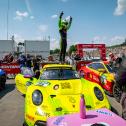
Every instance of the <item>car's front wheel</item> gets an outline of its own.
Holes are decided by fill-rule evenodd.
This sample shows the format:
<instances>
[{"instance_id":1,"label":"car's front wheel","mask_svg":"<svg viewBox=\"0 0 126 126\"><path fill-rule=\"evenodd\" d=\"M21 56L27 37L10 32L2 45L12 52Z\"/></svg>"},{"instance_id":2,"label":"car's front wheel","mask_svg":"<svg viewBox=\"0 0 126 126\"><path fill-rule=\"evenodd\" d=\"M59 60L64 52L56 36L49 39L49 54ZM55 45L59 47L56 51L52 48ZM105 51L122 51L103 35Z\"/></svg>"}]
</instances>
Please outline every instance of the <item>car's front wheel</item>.
<instances>
[{"instance_id":1,"label":"car's front wheel","mask_svg":"<svg viewBox=\"0 0 126 126\"><path fill-rule=\"evenodd\" d=\"M6 77L6 75L2 75L1 77L0 75L0 85L2 89L5 89Z\"/></svg>"},{"instance_id":2,"label":"car's front wheel","mask_svg":"<svg viewBox=\"0 0 126 126\"><path fill-rule=\"evenodd\" d=\"M26 122L24 120L23 126L28 126Z\"/></svg>"},{"instance_id":3,"label":"car's front wheel","mask_svg":"<svg viewBox=\"0 0 126 126\"><path fill-rule=\"evenodd\" d=\"M106 94L111 97L113 96L112 92L111 94L110 91L104 89L105 94Z\"/></svg>"},{"instance_id":4,"label":"car's front wheel","mask_svg":"<svg viewBox=\"0 0 126 126\"><path fill-rule=\"evenodd\" d=\"M121 97L122 93L121 87L119 85L115 84L113 86L113 95L117 102L120 102Z\"/></svg>"}]
</instances>

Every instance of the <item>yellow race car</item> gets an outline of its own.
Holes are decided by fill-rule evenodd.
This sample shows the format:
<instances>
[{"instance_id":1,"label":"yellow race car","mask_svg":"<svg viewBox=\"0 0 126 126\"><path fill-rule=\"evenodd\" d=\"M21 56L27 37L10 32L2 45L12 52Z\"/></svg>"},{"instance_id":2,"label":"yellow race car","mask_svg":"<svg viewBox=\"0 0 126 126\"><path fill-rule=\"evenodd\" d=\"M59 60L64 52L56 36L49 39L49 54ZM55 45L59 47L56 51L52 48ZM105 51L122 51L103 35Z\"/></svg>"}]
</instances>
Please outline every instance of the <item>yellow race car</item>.
<instances>
[{"instance_id":1,"label":"yellow race car","mask_svg":"<svg viewBox=\"0 0 126 126\"><path fill-rule=\"evenodd\" d=\"M79 108L80 94L84 94L85 99L86 103L86 109L88 110L102 108L106 108L110 109L110 105L106 96L103 90L99 85L84 79L83 78L81 79L78 73L69 65L55 64L45 65L41 71L40 77L39 77L38 81L28 87L27 90L25 100L25 120L23 126L45 126L46 124L47 118L54 116L62 115L72 113L79 112Z\"/></svg>"}]
</instances>

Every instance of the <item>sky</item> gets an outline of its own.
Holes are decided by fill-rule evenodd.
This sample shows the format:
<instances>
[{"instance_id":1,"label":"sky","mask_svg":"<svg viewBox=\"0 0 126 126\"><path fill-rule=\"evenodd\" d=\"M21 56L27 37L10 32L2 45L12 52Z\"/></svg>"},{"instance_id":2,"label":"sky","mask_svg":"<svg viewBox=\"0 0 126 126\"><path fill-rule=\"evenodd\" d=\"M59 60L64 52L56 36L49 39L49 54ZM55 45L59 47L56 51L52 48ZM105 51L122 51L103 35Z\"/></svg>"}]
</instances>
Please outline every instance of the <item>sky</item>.
<instances>
[{"instance_id":1,"label":"sky","mask_svg":"<svg viewBox=\"0 0 126 126\"><path fill-rule=\"evenodd\" d=\"M11 38L13 34L17 43L24 40L37 40L50 39L50 49L54 49L59 48L60 35L58 29L58 21L61 10L64 12L63 19L71 15L73 19L72 24L68 32L68 46L79 43L85 44L94 43L104 43L108 46L118 44L125 41L126 37L126 0L0 0L0 40L12 39Z\"/></svg>"}]
</instances>

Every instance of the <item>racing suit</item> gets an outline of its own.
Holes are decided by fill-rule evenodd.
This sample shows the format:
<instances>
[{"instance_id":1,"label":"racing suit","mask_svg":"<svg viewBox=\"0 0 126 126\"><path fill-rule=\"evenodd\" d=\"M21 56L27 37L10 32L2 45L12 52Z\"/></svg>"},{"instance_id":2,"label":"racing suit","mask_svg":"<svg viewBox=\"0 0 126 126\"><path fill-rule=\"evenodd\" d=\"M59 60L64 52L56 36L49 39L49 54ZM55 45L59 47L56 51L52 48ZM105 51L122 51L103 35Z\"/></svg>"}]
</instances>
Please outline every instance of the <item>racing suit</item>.
<instances>
[{"instance_id":1,"label":"racing suit","mask_svg":"<svg viewBox=\"0 0 126 126\"><path fill-rule=\"evenodd\" d=\"M60 56L59 61L63 63L64 61L65 63L65 57L67 45L67 31L70 27L72 22L72 17L71 17L69 22L62 20L63 12L60 14L59 21L59 31L61 39L60 40Z\"/></svg>"}]
</instances>

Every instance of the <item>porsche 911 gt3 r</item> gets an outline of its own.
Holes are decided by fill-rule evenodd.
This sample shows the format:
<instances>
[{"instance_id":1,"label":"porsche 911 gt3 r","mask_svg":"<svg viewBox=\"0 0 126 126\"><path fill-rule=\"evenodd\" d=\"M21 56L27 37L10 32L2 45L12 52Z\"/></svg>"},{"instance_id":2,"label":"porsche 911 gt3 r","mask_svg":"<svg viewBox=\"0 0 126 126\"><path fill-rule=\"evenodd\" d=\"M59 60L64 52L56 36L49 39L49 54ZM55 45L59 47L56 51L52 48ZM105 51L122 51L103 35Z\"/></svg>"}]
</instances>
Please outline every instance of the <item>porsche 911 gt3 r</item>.
<instances>
[{"instance_id":1,"label":"porsche 911 gt3 r","mask_svg":"<svg viewBox=\"0 0 126 126\"><path fill-rule=\"evenodd\" d=\"M79 108L80 94L84 94L85 99L86 103L86 109L88 110L102 108L106 108L110 109L110 106L107 98L103 90L99 85L84 79L80 79L80 78L77 72L69 65L51 64L53 65L45 65L41 71L41 73L38 81L35 83L29 86L27 89L25 100L25 117L24 126L42 126L46 125L47 118L54 116L62 115L72 113L79 112Z\"/></svg>"},{"instance_id":2,"label":"porsche 911 gt3 r","mask_svg":"<svg viewBox=\"0 0 126 126\"><path fill-rule=\"evenodd\" d=\"M102 88L105 89L105 92L110 95L113 95L113 86L115 81L114 76L114 72L110 66L106 63L102 62L93 62L91 63L90 63L82 67L81 68L79 71L81 75L82 76L86 79L90 81L92 81L98 83L100 85L101 85Z\"/></svg>"}]
</instances>

